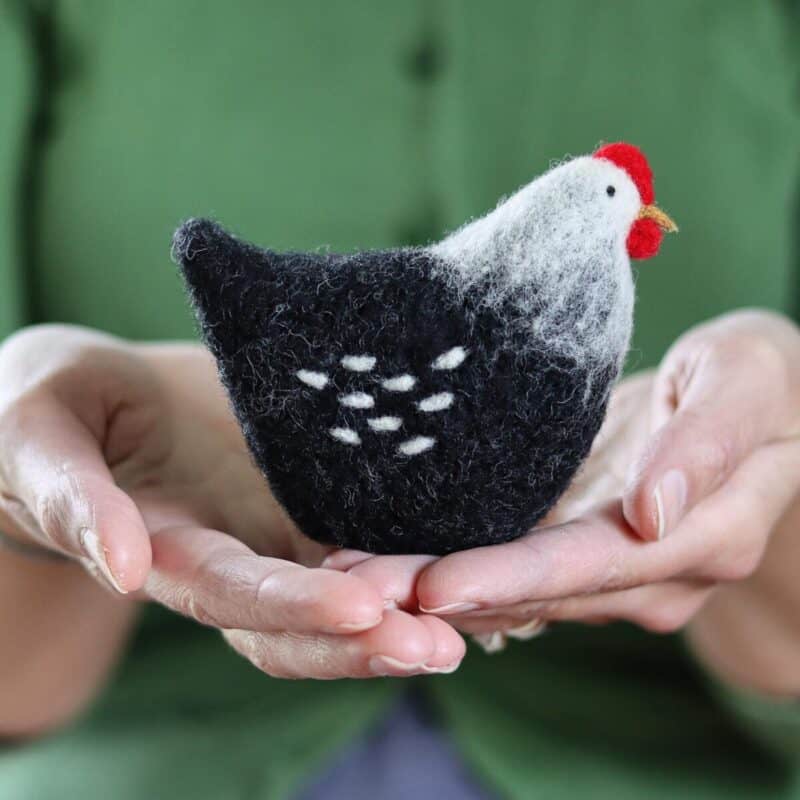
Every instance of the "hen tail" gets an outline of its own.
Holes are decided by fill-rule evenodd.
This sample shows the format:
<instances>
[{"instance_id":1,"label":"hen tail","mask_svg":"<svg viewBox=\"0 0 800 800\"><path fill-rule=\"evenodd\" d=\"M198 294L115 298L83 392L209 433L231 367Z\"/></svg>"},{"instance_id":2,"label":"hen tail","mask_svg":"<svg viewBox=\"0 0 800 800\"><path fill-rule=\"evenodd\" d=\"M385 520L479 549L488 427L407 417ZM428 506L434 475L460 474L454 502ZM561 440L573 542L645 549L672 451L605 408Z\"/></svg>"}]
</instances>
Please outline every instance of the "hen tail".
<instances>
[{"instance_id":1,"label":"hen tail","mask_svg":"<svg viewBox=\"0 0 800 800\"><path fill-rule=\"evenodd\" d=\"M236 350L254 336L260 326L259 311L263 312L270 302L270 285L274 274L273 253L263 250L238 239L213 220L194 218L184 222L174 233L171 252L173 261L179 266L196 312L204 338L211 349L217 351L223 341L226 349ZM256 287L259 297L250 297Z\"/></svg>"}]
</instances>

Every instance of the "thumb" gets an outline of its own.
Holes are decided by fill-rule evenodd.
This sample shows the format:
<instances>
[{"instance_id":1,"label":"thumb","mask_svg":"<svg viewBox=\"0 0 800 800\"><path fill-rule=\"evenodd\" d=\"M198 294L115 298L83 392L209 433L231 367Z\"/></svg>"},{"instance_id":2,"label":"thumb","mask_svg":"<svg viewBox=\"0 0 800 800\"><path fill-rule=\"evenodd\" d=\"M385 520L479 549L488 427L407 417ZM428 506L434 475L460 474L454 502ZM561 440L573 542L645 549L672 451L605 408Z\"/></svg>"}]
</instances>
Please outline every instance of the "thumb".
<instances>
[{"instance_id":1,"label":"thumb","mask_svg":"<svg viewBox=\"0 0 800 800\"><path fill-rule=\"evenodd\" d=\"M741 341L721 344L698 341L691 347L679 348L667 358L655 384L653 422L661 425L634 467L623 497L624 514L631 527L645 540L661 539L673 531L691 509L721 486L754 449L765 443L780 438L791 424L792 405L780 379L782 366L762 350L759 359L751 359Z\"/></svg>"},{"instance_id":2,"label":"thumb","mask_svg":"<svg viewBox=\"0 0 800 800\"><path fill-rule=\"evenodd\" d=\"M107 465L100 446L92 432L64 406L49 399L26 406L25 411L18 411L0 427L0 473L3 497L14 501L4 503L5 509L17 527L45 546L80 560L94 575L98 574L118 592L125 593L142 588L151 562L151 551L148 531L137 507L128 495L117 486Z\"/></svg>"}]
</instances>

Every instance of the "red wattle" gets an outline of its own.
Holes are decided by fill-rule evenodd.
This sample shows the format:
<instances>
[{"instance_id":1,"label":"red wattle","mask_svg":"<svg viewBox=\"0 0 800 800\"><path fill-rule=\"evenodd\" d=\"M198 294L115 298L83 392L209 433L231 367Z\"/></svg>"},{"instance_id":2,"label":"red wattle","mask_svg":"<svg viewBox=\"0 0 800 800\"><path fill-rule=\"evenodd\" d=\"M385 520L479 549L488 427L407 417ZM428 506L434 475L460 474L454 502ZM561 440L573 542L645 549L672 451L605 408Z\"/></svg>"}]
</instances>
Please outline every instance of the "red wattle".
<instances>
[{"instance_id":1,"label":"red wattle","mask_svg":"<svg viewBox=\"0 0 800 800\"><path fill-rule=\"evenodd\" d=\"M658 252L663 236L663 232L656 222L651 219L644 218L635 220L632 226L627 239L627 250L631 259L645 259L655 256Z\"/></svg>"},{"instance_id":2,"label":"red wattle","mask_svg":"<svg viewBox=\"0 0 800 800\"><path fill-rule=\"evenodd\" d=\"M618 142L601 146L593 155L597 158L602 158L610 161L627 172L638 189L643 206L653 204L655 198L653 184L653 173L645 156L641 150L635 146L624 142Z\"/></svg>"}]
</instances>

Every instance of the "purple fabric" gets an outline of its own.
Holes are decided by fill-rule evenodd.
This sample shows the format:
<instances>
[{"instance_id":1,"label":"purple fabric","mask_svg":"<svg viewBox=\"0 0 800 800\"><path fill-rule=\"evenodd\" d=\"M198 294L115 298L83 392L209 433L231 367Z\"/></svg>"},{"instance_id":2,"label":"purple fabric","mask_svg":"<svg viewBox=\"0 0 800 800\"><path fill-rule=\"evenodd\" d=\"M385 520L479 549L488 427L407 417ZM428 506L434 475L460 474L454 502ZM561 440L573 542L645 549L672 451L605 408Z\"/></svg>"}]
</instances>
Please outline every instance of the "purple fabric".
<instances>
[{"instance_id":1,"label":"purple fabric","mask_svg":"<svg viewBox=\"0 0 800 800\"><path fill-rule=\"evenodd\" d=\"M491 800L495 797L478 785L442 732L433 724L420 701L407 694L400 704L365 739L355 743L321 775L316 777L296 795L295 800L430 800Z\"/></svg>"}]
</instances>

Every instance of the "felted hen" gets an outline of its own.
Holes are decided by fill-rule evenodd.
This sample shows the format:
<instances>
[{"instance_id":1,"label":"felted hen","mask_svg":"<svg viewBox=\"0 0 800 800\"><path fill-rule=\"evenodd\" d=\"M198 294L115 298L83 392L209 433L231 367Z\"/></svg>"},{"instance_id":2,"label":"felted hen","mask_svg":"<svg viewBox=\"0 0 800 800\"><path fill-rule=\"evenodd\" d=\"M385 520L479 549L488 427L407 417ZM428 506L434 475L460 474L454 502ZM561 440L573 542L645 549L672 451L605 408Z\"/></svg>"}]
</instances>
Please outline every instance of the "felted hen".
<instances>
[{"instance_id":1,"label":"felted hen","mask_svg":"<svg viewBox=\"0 0 800 800\"><path fill-rule=\"evenodd\" d=\"M443 553L505 541L527 532L559 499L586 456L602 423L611 386L621 370L631 335L634 291L629 258L649 258L658 251L663 231L677 230L671 219L654 204L652 173L644 154L631 144L616 143L562 163L528 184L487 214L430 246L348 254L274 252L240 241L211 220L191 219L174 235L173 256L180 265L208 347L213 353L249 447L277 499L304 533L322 542L380 553Z\"/></svg>"}]
</instances>

